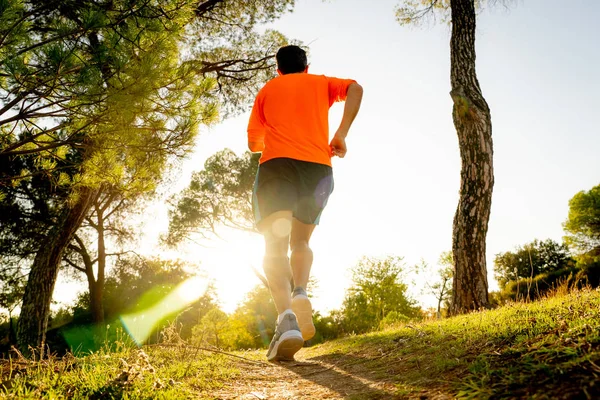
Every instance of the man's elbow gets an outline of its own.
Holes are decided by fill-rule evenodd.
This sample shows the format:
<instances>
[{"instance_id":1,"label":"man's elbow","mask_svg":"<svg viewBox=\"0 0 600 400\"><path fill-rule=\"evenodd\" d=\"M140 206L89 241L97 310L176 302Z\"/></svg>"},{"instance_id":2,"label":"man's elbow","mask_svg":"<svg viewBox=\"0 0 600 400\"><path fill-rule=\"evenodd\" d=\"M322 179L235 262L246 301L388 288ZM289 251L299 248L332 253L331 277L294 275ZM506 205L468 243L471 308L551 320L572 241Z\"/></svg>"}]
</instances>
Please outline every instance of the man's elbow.
<instances>
[{"instance_id":1,"label":"man's elbow","mask_svg":"<svg viewBox=\"0 0 600 400\"><path fill-rule=\"evenodd\" d=\"M264 149L264 143L262 142L248 141L248 147L251 152L262 152Z\"/></svg>"},{"instance_id":2,"label":"man's elbow","mask_svg":"<svg viewBox=\"0 0 600 400\"><path fill-rule=\"evenodd\" d=\"M348 94L353 93L354 93L357 95L362 96L363 92L363 87L359 84L355 82L354 82L350 84L348 88Z\"/></svg>"}]
</instances>

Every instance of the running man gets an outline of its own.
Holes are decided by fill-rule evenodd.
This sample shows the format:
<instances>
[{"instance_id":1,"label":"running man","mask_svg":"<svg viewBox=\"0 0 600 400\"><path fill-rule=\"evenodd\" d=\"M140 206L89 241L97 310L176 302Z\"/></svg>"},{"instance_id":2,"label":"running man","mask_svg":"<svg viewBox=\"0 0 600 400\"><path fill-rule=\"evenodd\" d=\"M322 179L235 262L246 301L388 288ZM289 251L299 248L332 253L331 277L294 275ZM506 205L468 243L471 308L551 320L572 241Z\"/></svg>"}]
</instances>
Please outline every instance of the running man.
<instances>
[{"instance_id":1,"label":"running man","mask_svg":"<svg viewBox=\"0 0 600 400\"><path fill-rule=\"evenodd\" d=\"M262 152L254 188L253 203L256 225L265 238L265 252L263 267L278 314L277 327L267 354L268 360L292 360L295 353L302 348L304 341L314 337L315 331L312 316L312 306L305 292L314 256L308 244L334 186L331 164L331 156L344 157L347 151L345 139L351 125L359 110L363 91L357 81L309 74L306 53L300 47L291 45L280 48L276 55L278 77L271 80L261 89L255 100L248 126L248 147L253 152ZM346 101L341 122L333 138L329 141L328 111L333 102Z\"/></svg>"}]
</instances>

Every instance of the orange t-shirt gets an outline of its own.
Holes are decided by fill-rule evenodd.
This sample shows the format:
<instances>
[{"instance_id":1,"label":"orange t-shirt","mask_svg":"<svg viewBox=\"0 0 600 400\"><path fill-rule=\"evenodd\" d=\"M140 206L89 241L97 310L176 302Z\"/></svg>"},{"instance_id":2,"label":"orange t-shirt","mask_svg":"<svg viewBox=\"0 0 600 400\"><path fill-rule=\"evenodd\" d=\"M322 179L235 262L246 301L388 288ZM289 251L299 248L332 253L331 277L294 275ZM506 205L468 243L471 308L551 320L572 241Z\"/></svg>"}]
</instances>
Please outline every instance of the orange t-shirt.
<instances>
[{"instance_id":1,"label":"orange t-shirt","mask_svg":"<svg viewBox=\"0 0 600 400\"><path fill-rule=\"evenodd\" d=\"M329 143L328 113L332 103L346 100L348 86L355 81L305 73L293 73L279 76L268 82L260 91L255 100L248 126L248 142L264 143L260 164L274 158L289 158L332 166Z\"/></svg>"}]
</instances>

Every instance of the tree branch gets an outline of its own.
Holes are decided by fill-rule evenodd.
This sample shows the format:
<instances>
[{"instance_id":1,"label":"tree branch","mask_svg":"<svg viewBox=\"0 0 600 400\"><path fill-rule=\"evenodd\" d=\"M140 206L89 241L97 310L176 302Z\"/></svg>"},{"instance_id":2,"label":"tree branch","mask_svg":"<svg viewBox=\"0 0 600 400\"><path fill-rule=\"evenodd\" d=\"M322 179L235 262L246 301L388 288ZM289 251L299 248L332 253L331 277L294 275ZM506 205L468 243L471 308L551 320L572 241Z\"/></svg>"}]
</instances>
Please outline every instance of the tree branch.
<instances>
[{"instance_id":1,"label":"tree branch","mask_svg":"<svg viewBox=\"0 0 600 400\"><path fill-rule=\"evenodd\" d=\"M2 115L13 107L22 100L26 98L30 93L29 91L26 91L17 96L5 106L1 109L0 110L0 115Z\"/></svg>"},{"instance_id":2,"label":"tree branch","mask_svg":"<svg viewBox=\"0 0 600 400\"><path fill-rule=\"evenodd\" d=\"M195 11L197 17L201 17L205 14L211 11L219 4L224 2L226 0L206 0L208 1L201 2L198 6Z\"/></svg>"},{"instance_id":3,"label":"tree branch","mask_svg":"<svg viewBox=\"0 0 600 400\"><path fill-rule=\"evenodd\" d=\"M64 261L72 267L81 272L87 274L87 273L86 269L80 267L75 263L69 259L67 258L63 258Z\"/></svg>"}]
</instances>

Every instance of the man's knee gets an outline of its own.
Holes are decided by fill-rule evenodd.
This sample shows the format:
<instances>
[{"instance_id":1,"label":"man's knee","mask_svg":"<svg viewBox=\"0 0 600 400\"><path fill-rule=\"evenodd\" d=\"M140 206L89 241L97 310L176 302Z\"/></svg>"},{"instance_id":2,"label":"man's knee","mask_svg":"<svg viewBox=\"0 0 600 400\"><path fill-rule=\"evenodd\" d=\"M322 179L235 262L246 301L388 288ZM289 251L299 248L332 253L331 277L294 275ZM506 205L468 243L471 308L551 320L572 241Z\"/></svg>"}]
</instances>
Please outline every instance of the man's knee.
<instances>
[{"instance_id":1,"label":"man's knee","mask_svg":"<svg viewBox=\"0 0 600 400\"><path fill-rule=\"evenodd\" d=\"M294 253L301 253L312 252L312 251L309 246L309 244L307 240L295 240L297 241L292 241L290 244L290 248L293 254Z\"/></svg>"}]
</instances>

